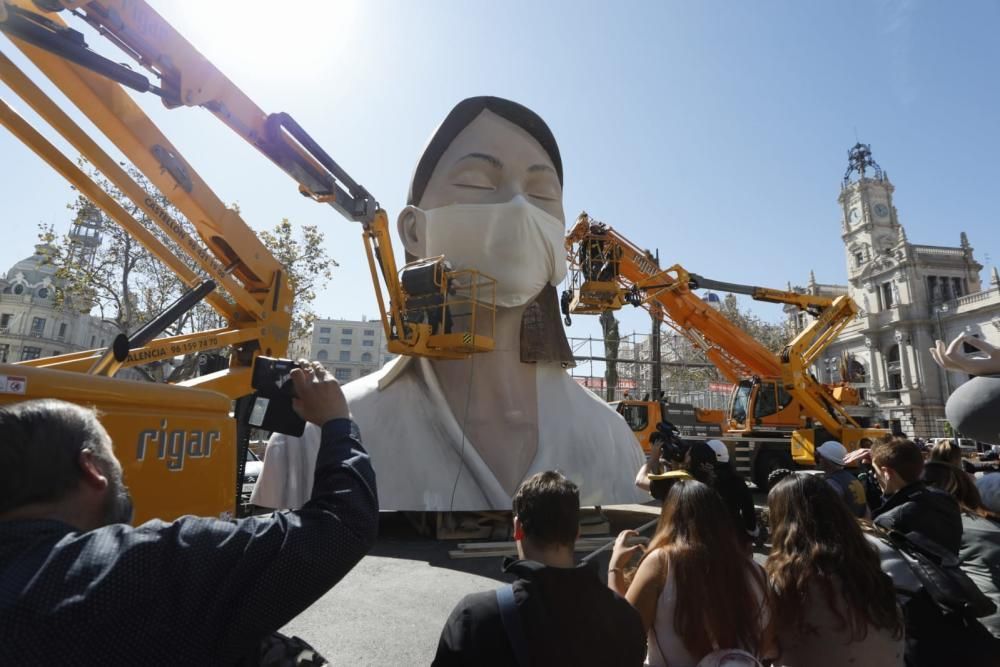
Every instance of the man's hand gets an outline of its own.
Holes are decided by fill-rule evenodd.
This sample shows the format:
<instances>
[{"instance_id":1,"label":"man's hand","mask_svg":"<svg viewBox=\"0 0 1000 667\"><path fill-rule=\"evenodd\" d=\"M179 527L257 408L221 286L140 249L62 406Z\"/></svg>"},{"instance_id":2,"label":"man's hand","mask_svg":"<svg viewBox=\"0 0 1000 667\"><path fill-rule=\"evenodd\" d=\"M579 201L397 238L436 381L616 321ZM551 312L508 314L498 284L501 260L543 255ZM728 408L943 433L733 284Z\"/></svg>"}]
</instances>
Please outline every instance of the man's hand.
<instances>
[{"instance_id":1,"label":"man's hand","mask_svg":"<svg viewBox=\"0 0 1000 667\"><path fill-rule=\"evenodd\" d=\"M296 413L305 420L322 427L326 422L340 418L349 418L350 414L346 399L338 382L328 374L327 370L319 363L300 360L302 367L292 370L290 374L297 397L293 399L292 406Z\"/></svg>"},{"instance_id":2,"label":"man's hand","mask_svg":"<svg viewBox=\"0 0 1000 667\"><path fill-rule=\"evenodd\" d=\"M850 465L856 462L861 463L866 463L871 464L871 450L868 448L859 448L848 454L844 459L844 465Z\"/></svg>"}]
</instances>

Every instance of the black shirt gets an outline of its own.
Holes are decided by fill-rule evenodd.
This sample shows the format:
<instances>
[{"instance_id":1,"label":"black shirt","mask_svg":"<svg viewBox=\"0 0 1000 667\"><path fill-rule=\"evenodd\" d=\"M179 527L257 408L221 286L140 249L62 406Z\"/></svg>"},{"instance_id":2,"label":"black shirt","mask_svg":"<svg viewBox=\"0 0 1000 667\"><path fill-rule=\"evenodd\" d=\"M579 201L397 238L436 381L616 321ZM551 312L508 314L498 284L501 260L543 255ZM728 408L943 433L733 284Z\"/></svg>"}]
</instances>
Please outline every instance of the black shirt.
<instances>
[{"instance_id":1,"label":"black shirt","mask_svg":"<svg viewBox=\"0 0 1000 667\"><path fill-rule=\"evenodd\" d=\"M299 510L232 521L183 516L170 524L155 519L135 528L120 523L83 533L54 520L16 520L0 522L0 665L68 664L174 665L231 664L255 653L262 639L286 624L336 584L371 549L377 533L378 510L374 472L349 420L337 419L323 425L311 500Z\"/></svg>"},{"instance_id":2,"label":"black shirt","mask_svg":"<svg viewBox=\"0 0 1000 667\"><path fill-rule=\"evenodd\" d=\"M748 533L753 533L756 529L756 514L752 495L744 479L733 469L729 463L720 463L715 468L715 480L714 487L722 498L734 522L741 540L746 539Z\"/></svg>"},{"instance_id":3,"label":"black shirt","mask_svg":"<svg viewBox=\"0 0 1000 667\"><path fill-rule=\"evenodd\" d=\"M533 561L517 561L507 559L503 571L517 575L513 588L516 605L533 665L642 665L646 655L645 635L639 614L629 603L601 582L594 563L568 568L549 567ZM434 662L437 667L465 665L485 667L515 665L516 661L501 619L495 589L468 595L458 603L443 628Z\"/></svg>"}]
</instances>

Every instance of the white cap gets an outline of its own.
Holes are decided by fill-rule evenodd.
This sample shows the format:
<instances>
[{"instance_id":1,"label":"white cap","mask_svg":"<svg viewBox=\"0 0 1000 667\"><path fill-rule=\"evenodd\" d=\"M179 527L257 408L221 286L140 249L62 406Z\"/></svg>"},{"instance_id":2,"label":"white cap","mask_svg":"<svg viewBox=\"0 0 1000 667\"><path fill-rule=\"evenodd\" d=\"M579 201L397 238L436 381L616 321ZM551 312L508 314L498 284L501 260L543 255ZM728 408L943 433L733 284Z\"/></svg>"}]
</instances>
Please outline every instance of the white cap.
<instances>
[{"instance_id":1,"label":"white cap","mask_svg":"<svg viewBox=\"0 0 1000 667\"><path fill-rule=\"evenodd\" d=\"M824 442L821 446L816 449L816 453L835 465L843 467L845 464L845 459L847 452L844 446L839 442L831 440Z\"/></svg>"},{"instance_id":2,"label":"white cap","mask_svg":"<svg viewBox=\"0 0 1000 667\"><path fill-rule=\"evenodd\" d=\"M712 449L716 456L717 461L720 463L727 463L729 460L729 450L723 442L717 439L711 439L705 443Z\"/></svg>"}]
</instances>

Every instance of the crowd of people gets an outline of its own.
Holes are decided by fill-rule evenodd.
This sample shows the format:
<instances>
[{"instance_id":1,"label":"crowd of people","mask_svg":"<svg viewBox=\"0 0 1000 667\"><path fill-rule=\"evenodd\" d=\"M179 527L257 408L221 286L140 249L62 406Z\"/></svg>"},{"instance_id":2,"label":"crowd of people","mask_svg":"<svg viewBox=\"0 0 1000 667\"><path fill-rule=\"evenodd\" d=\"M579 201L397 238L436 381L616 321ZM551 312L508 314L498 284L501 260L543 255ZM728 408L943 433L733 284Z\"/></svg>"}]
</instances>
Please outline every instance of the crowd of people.
<instances>
[{"instance_id":1,"label":"crowd of people","mask_svg":"<svg viewBox=\"0 0 1000 667\"><path fill-rule=\"evenodd\" d=\"M715 651L740 652L746 664L830 666L841 665L1000 665L997 624L1000 590L1000 514L1000 474L989 473L977 480L965 469L957 444L937 444L926 462L923 450L912 441L894 436L849 456L842 444L829 440L815 449L818 473L777 471L770 476L767 510L771 546L763 569L754 563L749 552L733 547L750 529L737 513L724 511L740 493L732 481L722 484L716 469L727 462L725 454L706 462L706 447L694 444L677 467L685 474L666 476L670 461L650 461L644 471L650 479L667 480L668 488L655 489L665 501L657 530L633 571L628 567L636 549L624 546L628 531L619 536L609 572L609 586L636 606L647 634L648 665L692 666L711 663ZM871 508L865 486L846 465L853 459L880 488L880 497ZM691 567L690 555L698 553L696 570ZM655 447L651 459L661 454Z\"/></svg>"},{"instance_id":2,"label":"crowd of people","mask_svg":"<svg viewBox=\"0 0 1000 667\"><path fill-rule=\"evenodd\" d=\"M647 543L634 531L623 531L614 542L605 583L593 559L578 564L573 551L579 534L580 488L556 470L538 473L523 481L512 499L512 528L518 555L503 564L514 583L464 597L444 623L434 665L641 665L687 667L730 665L858 666L1000 665L1000 473L976 478L962 467L961 451L944 443L928 456L913 441L892 437L848 456L842 444L829 441L816 448L817 472L776 471L769 480L766 518L771 543L763 566L754 559L753 542L762 535L749 487L731 465L726 445L719 440L678 445L659 438L636 482L663 503L655 530ZM188 517L130 527L131 500L108 436L93 411L59 401L31 401L0 408L0 664L323 664L307 643L277 631L337 583L372 548L379 523L375 477L339 385L318 363L294 370L295 409L322 432L311 499L299 509L233 521ZM877 503L849 466L856 462L880 491Z\"/></svg>"}]
</instances>

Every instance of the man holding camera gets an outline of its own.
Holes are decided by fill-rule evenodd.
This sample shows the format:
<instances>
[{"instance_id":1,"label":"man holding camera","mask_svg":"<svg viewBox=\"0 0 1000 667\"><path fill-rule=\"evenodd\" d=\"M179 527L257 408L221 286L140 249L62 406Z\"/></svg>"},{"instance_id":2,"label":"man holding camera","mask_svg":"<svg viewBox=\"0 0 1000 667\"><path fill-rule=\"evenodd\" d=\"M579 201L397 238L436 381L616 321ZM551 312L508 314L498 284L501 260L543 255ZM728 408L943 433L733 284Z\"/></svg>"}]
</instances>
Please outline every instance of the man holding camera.
<instances>
[{"instance_id":1,"label":"man holding camera","mask_svg":"<svg viewBox=\"0 0 1000 667\"><path fill-rule=\"evenodd\" d=\"M0 408L0 638L0 664L255 664L286 646L301 647L301 640L274 639L275 632L333 587L372 547L377 533L378 509L374 472L354 428L341 387L319 364L304 364L290 373L295 390L294 411L322 431L310 500L301 509L234 521L185 517L170 523L154 520L134 528L128 525L131 503L111 441L93 410L56 400L29 401Z\"/></svg>"}]
</instances>

